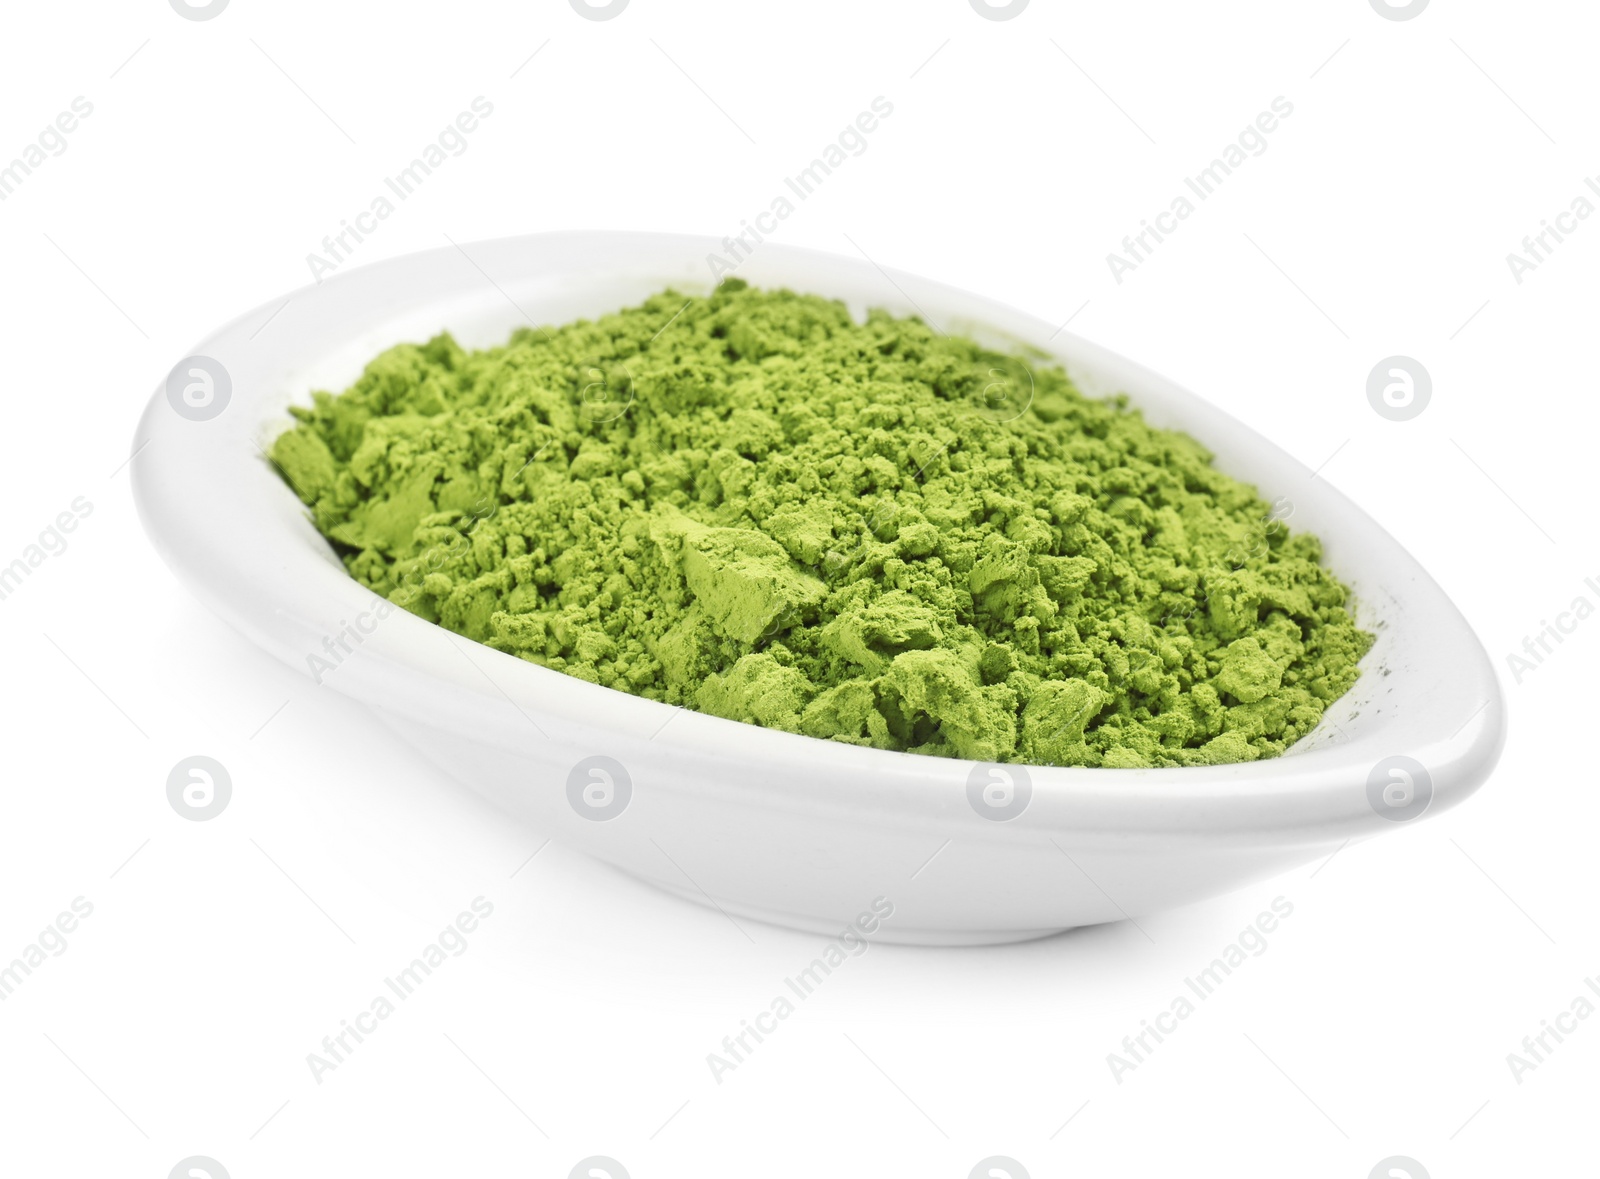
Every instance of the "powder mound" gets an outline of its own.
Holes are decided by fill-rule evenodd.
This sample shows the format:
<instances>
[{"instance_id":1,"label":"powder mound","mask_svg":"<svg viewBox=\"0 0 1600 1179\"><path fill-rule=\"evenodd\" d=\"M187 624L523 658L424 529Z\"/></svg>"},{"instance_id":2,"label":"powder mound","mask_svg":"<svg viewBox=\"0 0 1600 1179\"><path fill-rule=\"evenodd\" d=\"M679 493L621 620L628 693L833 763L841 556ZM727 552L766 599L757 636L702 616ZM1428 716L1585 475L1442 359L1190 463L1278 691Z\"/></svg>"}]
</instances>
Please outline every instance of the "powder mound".
<instances>
[{"instance_id":1,"label":"powder mound","mask_svg":"<svg viewBox=\"0 0 1600 1179\"><path fill-rule=\"evenodd\" d=\"M1000 353L878 310L857 322L840 302L726 281L707 299L663 292L636 308L558 328L517 331L505 346L468 353L448 335L386 351L343 393L317 392L270 454L356 579L403 608L485 644L593 683L740 721L860 745L977 760L1126 768L1220 764L1276 756L1310 730L1353 682L1372 637L1358 628L1313 536L1288 531L1284 510L1212 467L1210 454L1189 436L1149 426L1124 398L1087 399L1059 367Z\"/></svg>"}]
</instances>

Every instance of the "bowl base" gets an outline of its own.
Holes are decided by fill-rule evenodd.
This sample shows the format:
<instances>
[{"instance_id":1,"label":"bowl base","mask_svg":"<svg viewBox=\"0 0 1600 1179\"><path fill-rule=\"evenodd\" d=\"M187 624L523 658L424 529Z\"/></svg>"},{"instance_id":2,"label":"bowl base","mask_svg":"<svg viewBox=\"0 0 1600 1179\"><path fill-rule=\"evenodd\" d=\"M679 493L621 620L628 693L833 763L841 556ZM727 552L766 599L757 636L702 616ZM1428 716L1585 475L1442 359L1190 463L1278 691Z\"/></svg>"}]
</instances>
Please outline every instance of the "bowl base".
<instances>
[{"instance_id":1,"label":"bowl base","mask_svg":"<svg viewBox=\"0 0 1600 1179\"><path fill-rule=\"evenodd\" d=\"M871 942L906 945L959 947L997 945L1030 941L1065 933L1071 926L1031 929L976 929L906 928L889 919L870 935ZM709 896L699 891L619 869L636 880L703 907L719 911L732 918L743 918L802 932L836 936L850 925L849 919L838 920L785 912Z\"/></svg>"}]
</instances>

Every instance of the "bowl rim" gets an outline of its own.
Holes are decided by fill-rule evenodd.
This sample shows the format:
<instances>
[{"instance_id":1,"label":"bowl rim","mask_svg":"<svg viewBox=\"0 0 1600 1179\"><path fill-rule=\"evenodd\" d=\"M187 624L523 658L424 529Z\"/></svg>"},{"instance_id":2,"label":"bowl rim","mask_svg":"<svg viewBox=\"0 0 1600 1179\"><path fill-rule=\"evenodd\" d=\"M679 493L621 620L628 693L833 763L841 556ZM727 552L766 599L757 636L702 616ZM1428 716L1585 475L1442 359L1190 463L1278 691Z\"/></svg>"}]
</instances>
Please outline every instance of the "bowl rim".
<instances>
[{"instance_id":1,"label":"bowl rim","mask_svg":"<svg viewBox=\"0 0 1600 1179\"><path fill-rule=\"evenodd\" d=\"M342 370L430 321L461 336L502 323L531 322L526 306L558 305L576 283L626 285L656 274L687 274L723 243L694 235L609 231L568 231L493 239L403 255L348 269L246 312L203 338L189 354L219 359L231 376L231 399L218 416L198 422L173 411L166 380L152 393L133 438L132 482L139 515L155 547L183 582L238 631L303 672L339 622L383 601L351 579L310 524L304 506L264 460L263 445L287 419L280 410L318 383L317 373ZM1081 371L1103 373L1154 421L1193 432L1231 474L1242 465L1306 481L1298 492L1324 542L1337 533L1345 563L1335 569L1375 610L1362 623L1387 628L1404 619L1404 641L1424 648L1406 667L1380 668L1369 651L1358 686L1330 708L1318 729L1277 758L1216 766L1136 769L1003 764L1025 772L1037 811L1080 826L1178 832L1343 826L1354 832L1389 828L1365 800L1368 774L1382 758L1398 754L1422 761L1432 778L1431 815L1456 804L1485 780L1504 743L1505 706L1497 675L1477 636L1444 592L1393 538L1355 504L1267 439L1188 390L1107 350L997 301L875 263L776 243L764 243L738 269L755 286L825 283L854 306L863 290L882 289L873 306L938 310L943 321L1002 340L1041 347L1084 387ZM366 704L510 747L527 742L530 723L563 749L616 746L637 755L687 758L713 775L774 761L812 774L817 786L802 804L857 817L876 811L945 810L951 792L924 799L930 781L964 786L976 763L944 757L866 748L718 718L596 685L483 646L397 608L342 656L326 683ZM1379 671L1402 691L1398 713L1345 739L1333 713ZM782 809L797 803L758 775L729 796ZM546 322L567 322L595 313L581 310ZM693 279L676 284L692 297Z\"/></svg>"}]
</instances>

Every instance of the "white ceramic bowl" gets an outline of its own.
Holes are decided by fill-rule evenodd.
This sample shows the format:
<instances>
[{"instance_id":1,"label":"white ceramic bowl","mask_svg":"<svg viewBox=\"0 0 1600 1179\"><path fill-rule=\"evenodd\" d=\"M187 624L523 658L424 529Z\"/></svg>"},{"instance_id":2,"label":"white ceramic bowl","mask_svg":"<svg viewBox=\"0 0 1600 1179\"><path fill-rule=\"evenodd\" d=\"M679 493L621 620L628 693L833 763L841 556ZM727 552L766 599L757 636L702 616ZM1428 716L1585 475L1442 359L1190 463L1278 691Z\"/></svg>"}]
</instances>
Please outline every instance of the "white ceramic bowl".
<instances>
[{"instance_id":1,"label":"white ceramic bowl","mask_svg":"<svg viewBox=\"0 0 1600 1179\"><path fill-rule=\"evenodd\" d=\"M348 271L240 317L195 346L232 378L227 406L206 421L163 386L151 400L135 436L134 489L145 528L167 563L202 600L255 643L310 675L312 654L338 664L320 682L365 703L403 741L513 815L641 879L729 913L834 933L885 897L895 908L878 937L931 944L1003 942L1137 915L1222 892L1331 853L1344 843L1456 805L1486 778L1503 743L1504 705L1487 654L1441 588L1374 521L1293 458L1200 398L1113 354L992 301L861 261L763 243L737 272L748 280L929 317L940 328L1006 347L1024 341L1057 356L1086 394L1128 393L1152 423L1186 429L1215 451L1219 468L1293 504L1292 526L1320 534L1330 566L1354 589L1359 622L1379 635L1357 684L1315 731L1279 759L1220 767L1138 770L1027 767L1032 795L1020 816L996 822L968 799L973 763L860 748L736 723L600 688L487 648L398 610L378 620L374 596L351 579L259 451L289 422L284 408L318 389L342 390L381 349L448 329L466 346L496 345L524 323L559 324L628 306L669 285L691 296L709 291L711 239L651 234L558 233L444 248ZM592 775L578 763L599 754L623 766L632 792L619 815L568 797ZM1408 805L1393 757L1408 758L1415 796ZM172 390L202 381L181 364ZM377 727L350 740L385 740Z\"/></svg>"}]
</instances>

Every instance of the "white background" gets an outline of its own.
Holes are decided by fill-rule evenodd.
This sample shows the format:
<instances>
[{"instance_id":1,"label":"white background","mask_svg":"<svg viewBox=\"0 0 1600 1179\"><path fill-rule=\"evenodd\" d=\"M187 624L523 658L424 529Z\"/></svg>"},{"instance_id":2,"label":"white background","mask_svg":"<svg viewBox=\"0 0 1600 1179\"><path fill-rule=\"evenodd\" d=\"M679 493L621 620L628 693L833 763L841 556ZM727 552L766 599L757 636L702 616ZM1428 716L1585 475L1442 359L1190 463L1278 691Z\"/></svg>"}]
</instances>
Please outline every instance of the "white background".
<instances>
[{"instance_id":1,"label":"white background","mask_svg":"<svg viewBox=\"0 0 1600 1179\"><path fill-rule=\"evenodd\" d=\"M310 281L306 258L477 95L495 110L450 163L363 244L353 264L456 241L571 227L733 233L878 94L895 112L777 239L874 259L1008 301L1168 373L1257 427L1358 501L1418 556L1470 618L1497 664L1600 577L1593 522L1597 217L1517 284L1504 259L1600 173L1592 5L1437 1L1413 21L1383 20L1366 1L1031 5L1013 20L982 20L965 1L764 5L636 0L615 20L582 20L564 0L437 5L236 0L215 20L183 20L165 1L9 5L0 39L0 162L18 152L79 95L94 111L0 207L0 315L5 344L0 565L81 495L94 511L0 608L6 759L0 825L0 959L10 960L79 895L94 912L0 1007L0 1174L164 1177L183 1156L213 1156L237 1179L280 1176L498 1174L563 1177L585 1155L613 1156L634 1176L965 1175L981 1157L1011 1155L1035 1175L1366 1176L1381 1157L1404 1153L1444 1177L1552 1173L1592 1156L1600 1019L1590 1019L1518 1084L1505 1059L1600 974L1594 905L1596 620L1507 690L1512 732L1498 772L1467 806L1249 890L1173 912L998 950L871 948L719 1085L704 1060L813 956L819 939L724 917L657 893L552 845L519 870L541 841L416 762L358 708L258 652L191 601L144 542L123 468L138 412L173 364L218 323ZM469 947L319 1085L305 1058L477 895L495 905ZM1295 906L1268 946L1121 1084L1105 1059L1277 895ZM1105 258L1280 94L1295 111L1219 192L1119 285ZM1413 422L1385 421L1365 401L1367 371L1395 352L1420 359L1435 379L1432 404ZM187 823L166 802L167 770L197 752L228 766L235 796L218 819Z\"/></svg>"}]
</instances>

